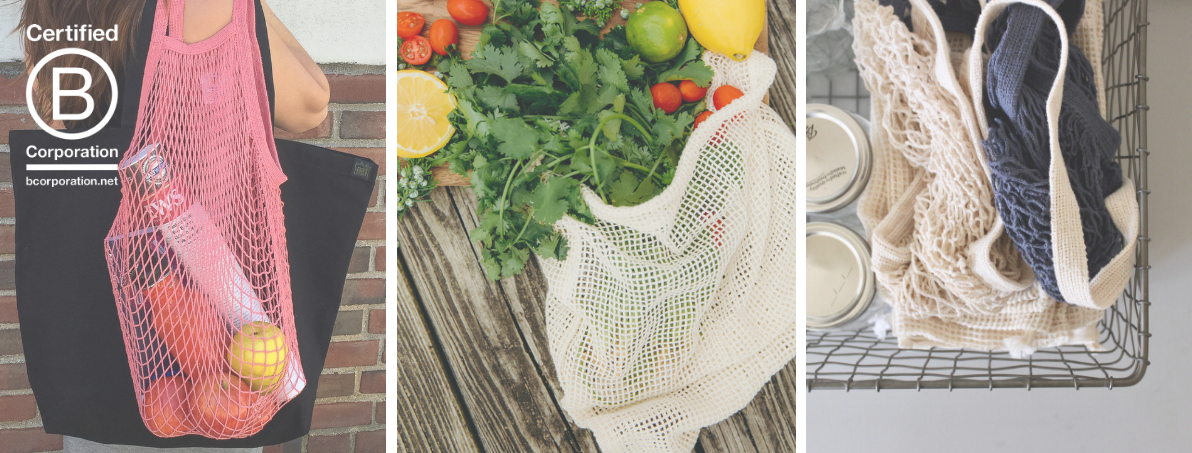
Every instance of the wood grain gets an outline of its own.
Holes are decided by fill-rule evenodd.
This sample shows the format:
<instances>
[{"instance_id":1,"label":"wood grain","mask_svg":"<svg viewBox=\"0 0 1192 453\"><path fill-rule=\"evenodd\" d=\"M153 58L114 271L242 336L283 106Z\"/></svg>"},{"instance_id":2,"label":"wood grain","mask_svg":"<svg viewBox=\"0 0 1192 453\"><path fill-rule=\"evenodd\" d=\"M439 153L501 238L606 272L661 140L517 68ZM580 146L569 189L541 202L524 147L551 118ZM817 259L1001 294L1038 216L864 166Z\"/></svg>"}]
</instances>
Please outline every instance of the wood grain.
<instances>
[{"instance_id":1,"label":"wood grain","mask_svg":"<svg viewBox=\"0 0 1192 453\"><path fill-rule=\"evenodd\" d=\"M396 280L396 304L387 308L396 312L396 325L387 326L387 336L396 339L396 348L387 352L387 372L397 375L397 391L389 396L397 408L396 420L388 421L397 427L397 452L422 452L437 451L466 453L479 451L471 433L457 394L450 386L450 377L430 336L428 326L419 308L419 304L407 279L404 265L399 262L398 269L388 273L388 278Z\"/></svg>"},{"instance_id":2,"label":"wood grain","mask_svg":"<svg viewBox=\"0 0 1192 453\"><path fill-rule=\"evenodd\" d=\"M500 452L578 452L571 425L560 412L525 342L499 285L487 279L461 221L460 213L474 210L454 204L453 197L458 188L432 191L431 200L411 209L397 227L401 254L408 267L433 333L437 339L465 406L473 421L483 451Z\"/></svg>"},{"instance_id":3,"label":"wood grain","mask_svg":"<svg viewBox=\"0 0 1192 453\"><path fill-rule=\"evenodd\" d=\"M421 35L428 36L430 26L434 21L442 19L451 19L446 7L446 0L397 0L397 10L416 12L424 16L427 25ZM456 23L460 36L459 48L464 59L469 59L479 40L483 25L475 26L463 25ZM439 185L444 187L459 186L470 186L469 178L454 173L445 165L441 165L432 169L432 174L439 181ZM754 48L764 53L769 54L770 33L764 32L760 37ZM614 13L612 18L604 29L604 33L618 25L623 25L626 21L620 17L619 13ZM633 11L637 3L647 3L649 0L622 0L621 7ZM791 11L789 32L793 42L794 31L793 14L794 5L790 6ZM492 2L488 0L482 0L490 7L490 23L492 14ZM772 19L767 16L765 30L769 31L769 24ZM558 4L558 0L545 0L551 3ZM793 49L790 55L794 56Z\"/></svg>"}]
</instances>

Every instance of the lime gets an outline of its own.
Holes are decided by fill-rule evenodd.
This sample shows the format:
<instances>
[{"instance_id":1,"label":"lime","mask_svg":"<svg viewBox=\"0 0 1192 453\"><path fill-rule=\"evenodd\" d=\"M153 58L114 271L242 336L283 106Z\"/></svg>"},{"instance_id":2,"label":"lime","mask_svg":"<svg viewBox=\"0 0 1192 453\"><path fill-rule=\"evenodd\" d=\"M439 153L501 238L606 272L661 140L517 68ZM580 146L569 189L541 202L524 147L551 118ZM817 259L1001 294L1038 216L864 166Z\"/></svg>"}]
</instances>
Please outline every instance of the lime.
<instances>
[{"instance_id":1,"label":"lime","mask_svg":"<svg viewBox=\"0 0 1192 453\"><path fill-rule=\"evenodd\" d=\"M629 18L626 25L627 38L631 47L642 56L645 61L652 63L657 63L670 60L678 56L685 46L688 35L687 26L682 14L661 0L648 3L637 9Z\"/></svg>"}]
</instances>

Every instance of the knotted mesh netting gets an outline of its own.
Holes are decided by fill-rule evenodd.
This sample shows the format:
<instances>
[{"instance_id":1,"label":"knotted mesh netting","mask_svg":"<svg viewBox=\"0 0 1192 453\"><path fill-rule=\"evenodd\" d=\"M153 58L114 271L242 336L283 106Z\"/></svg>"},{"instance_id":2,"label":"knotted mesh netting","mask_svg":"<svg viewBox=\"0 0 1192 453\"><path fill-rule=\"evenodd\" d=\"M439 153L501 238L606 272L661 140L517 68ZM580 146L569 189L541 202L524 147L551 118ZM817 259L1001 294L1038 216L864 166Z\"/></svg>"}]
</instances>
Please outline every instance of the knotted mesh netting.
<instances>
[{"instance_id":1,"label":"knotted mesh netting","mask_svg":"<svg viewBox=\"0 0 1192 453\"><path fill-rule=\"evenodd\" d=\"M120 164L122 203L104 244L135 391L146 426L160 438L194 434L216 439L241 438L257 433L282 406L306 387L294 329L288 261L279 184L286 179L278 165L251 0L236 0L232 22L211 38L190 45L182 42L182 1L158 2L133 141Z\"/></svg>"}]
</instances>

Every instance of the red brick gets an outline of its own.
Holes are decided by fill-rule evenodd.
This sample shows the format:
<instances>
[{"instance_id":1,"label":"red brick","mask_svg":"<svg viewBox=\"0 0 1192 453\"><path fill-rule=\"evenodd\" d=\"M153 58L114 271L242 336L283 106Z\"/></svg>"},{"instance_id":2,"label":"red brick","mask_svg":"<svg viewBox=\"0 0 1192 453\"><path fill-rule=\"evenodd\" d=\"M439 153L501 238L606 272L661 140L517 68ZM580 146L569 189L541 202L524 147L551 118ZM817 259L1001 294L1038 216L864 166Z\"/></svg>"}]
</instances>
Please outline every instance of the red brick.
<instances>
[{"instance_id":1,"label":"red brick","mask_svg":"<svg viewBox=\"0 0 1192 453\"><path fill-rule=\"evenodd\" d=\"M15 261L11 260L0 261L0 290L15 290ZM1 352L0 355L4 355Z\"/></svg>"},{"instance_id":2,"label":"red brick","mask_svg":"<svg viewBox=\"0 0 1192 453\"><path fill-rule=\"evenodd\" d=\"M385 441L386 437L385 430L377 430L373 431L360 432L356 433L355 453L385 453Z\"/></svg>"},{"instance_id":3,"label":"red brick","mask_svg":"<svg viewBox=\"0 0 1192 453\"><path fill-rule=\"evenodd\" d=\"M368 203L369 207L377 206L379 198L379 194L382 189L383 185L383 180L378 180L374 187Z\"/></svg>"},{"instance_id":4,"label":"red brick","mask_svg":"<svg viewBox=\"0 0 1192 453\"><path fill-rule=\"evenodd\" d=\"M38 129L37 125L29 114L15 114L5 113L0 115L0 144L9 144L9 132L13 130L25 130Z\"/></svg>"},{"instance_id":5,"label":"red brick","mask_svg":"<svg viewBox=\"0 0 1192 453\"><path fill-rule=\"evenodd\" d=\"M62 435L53 435L45 433L42 427L22 429L8 429L0 430L0 450L4 453L28 453L63 450Z\"/></svg>"},{"instance_id":6,"label":"red brick","mask_svg":"<svg viewBox=\"0 0 1192 453\"><path fill-rule=\"evenodd\" d=\"M375 269L378 271L386 271L386 246L381 246L377 248L376 252L375 265Z\"/></svg>"},{"instance_id":7,"label":"red brick","mask_svg":"<svg viewBox=\"0 0 1192 453\"><path fill-rule=\"evenodd\" d=\"M374 409L371 402L348 402L340 403L317 404L314 408L311 425L311 429L319 429L365 425L371 424ZM308 451L320 451L308 448Z\"/></svg>"},{"instance_id":8,"label":"red brick","mask_svg":"<svg viewBox=\"0 0 1192 453\"><path fill-rule=\"evenodd\" d=\"M11 225L0 225L0 253L8 254L15 253L15 226Z\"/></svg>"},{"instance_id":9,"label":"red brick","mask_svg":"<svg viewBox=\"0 0 1192 453\"><path fill-rule=\"evenodd\" d=\"M9 158L0 158L0 182L11 182L11 163Z\"/></svg>"},{"instance_id":10,"label":"red brick","mask_svg":"<svg viewBox=\"0 0 1192 453\"><path fill-rule=\"evenodd\" d=\"M335 148L335 150L367 158L371 160L379 166L378 171L378 176L386 174L386 169L385 160L386 156L384 148L368 148L357 147L353 148Z\"/></svg>"},{"instance_id":11,"label":"red brick","mask_svg":"<svg viewBox=\"0 0 1192 453\"><path fill-rule=\"evenodd\" d=\"M14 390L29 389L30 385L25 364L21 363L12 363L0 365L0 390Z\"/></svg>"},{"instance_id":12,"label":"red brick","mask_svg":"<svg viewBox=\"0 0 1192 453\"><path fill-rule=\"evenodd\" d=\"M278 445L267 446L263 448L262 453L284 453L284 444L276 444Z\"/></svg>"},{"instance_id":13,"label":"red brick","mask_svg":"<svg viewBox=\"0 0 1192 453\"><path fill-rule=\"evenodd\" d=\"M380 240L385 239L385 233L386 221L384 212L367 212L364 218L360 232L358 236L358 240Z\"/></svg>"},{"instance_id":14,"label":"red brick","mask_svg":"<svg viewBox=\"0 0 1192 453\"><path fill-rule=\"evenodd\" d=\"M339 311L334 325L332 334L335 336L354 335L360 334L362 330L364 312L360 310Z\"/></svg>"},{"instance_id":15,"label":"red brick","mask_svg":"<svg viewBox=\"0 0 1192 453\"><path fill-rule=\"evenodd\" d=\"M369 262L371 254L371 247L358 247L354 249L349 266L348 273L360 273L369 271Z\"/></svg>"},{"instance_id":16,"label":"red brick","mask_svg":"<svg viewBox=\"0 0 1192 453\"><path fill-rule=\"evenodd\" d=\"M23 348L19 329L8 329L4 330L0 330L0 356L23 354Z\"/></svg>"},{"instance_id":17,"label":"red brick","mask_svg":"<svg viewBox=\"0 0 1192 453\"><path fill-rule=\"evenodd\" d=\"M376 419L376 423L381 424L386 424L386 409L385 411L386 406L383 402L376 404L375 415Z\"/></svg>"},{"instance_id":18,"label":"red brick","mask_svg":"<svg viewBox=\"0 0 1192 453\"><path fill-rule=\"evenodd\" d=\"M23 73L15 77L9 76L0 76L0 105L13 105L26 106L27 102L25 92L27 81L27 75Z\"/></svg>"},{"instance_id":19,"label":"red brick","mask_svg":"<svg viewBox=\"0 0 1192 453\"><path fill-rule=\"evenodd\" d=\"M17 308L15 296L0 296L0 323L17 323L18 319ZM0 231L4 231L1 228Z\"/></svg>"},{"instance_id":20,"label":"red brick","mask_svg":"<svg viewBox=\"0 0 1192 453\"><path fill-rule=\"evenodd\" d=\"M0 190L0 217L15 217L15 202L12 188L4 188Z\"/></svg>"},{"instance_id":21,"label":"red brick","mask_svg":"<svg viewBox=\"0 0 1192 453\"><path fill-rule=\"evenodd\" d=\"M35 397L31 395L22 395L0 396L0 422L22 421L32 419L37 416L37 409Z\"/></svg>"},{"instance_id":22,"label":"red brick","mask_svg":"<svg viewBox=\"0 0 1192 453\"><path fill-rule=\"evenodd\" d=\"M316 397L319 398L348 396L355 394L355 373L350 374L324 374L320 376L319 385Z\"/></svg>"},{"instance_id":23,"label":"red brick","mask_svg":"<svg viewBox=\"0 0 1192 453\"><path fill-rule=\"evenodd\" d=\"M350 279L345 282L345 287L344 292L341 298L341 305L385 304L385 279Z\"/></svg>"},{"instance_id":24,"label":"red brick","mask_svg":"<svg viewBox=\"0 0 1192 453\"><path fill-rule=\"evenodd\" d=\"M369 333L384 334L386 325L386 313L384 309L380 309L376 310L371 310L369 316L369 325L368 329Z\"/></svg>"},{"instance_id":25,"label":"red brick","mask_svg":"<svg viewBox=\"0 0 1192 453\"><path fill-rule=\"evenodd\" d=\"M349 139L385 139L385 124L386 112L382 111L345 111L341 113L339 134L340 138Z\"/></svg>"},{"instance_id":26,"label":"red brick","mask_svg":"<svg viewBox=\"0 0 1192 453\"><path fill-rule=\"evenodd\" d=\"M361 341L331 342L325 364L325 368L368 366L377 364L377 357L380 346L380 340L365 340Z\"/></svg>"},{"instance_id":27,"label":"red brick","mask_svg":"<svg viewBox=\"0 0 1192 453\"><path fill-rule=\"evenodd\" d=\"M360 392L366 394L382 394L386 393L385 370L377 370L375 371L366 371L361 374Z\"/></svg>"},{"instance_id":28,"label":"red brick","mask_svg":"<svg viewBox=\"0 0 1192 453\"><path fill-rule=\"evenodd\" d=\"M308 437L306 451L312 453L320 453L324 452L331 453L346 452L350 451L351 441L349 432L343 434L324 436L312 436Z\"/></svg>"},{"instance_id":29,"label":"red brick","mask_svg":"<svg viewBox=\"0 0 1192 453\"><path fill-rule=\"evenodd\" d=\"M327 78L330 86L330 102L335 103L386 103L386 94L385 75L379 74L369 74L352 76L333 74L328 74Z\"/></svg>"},{"instance_id":30,"label":"red brick","mask_svg":"<svg viewBox=\"0 0 1192 453\"><path fill-rule=\"evenodd\" d=\"M276 139L299 140L322 138L329 138L331 135L333 119L333 115L329 112L323 121L318 125L304 132L294 133L289 132L276 128L274 130L274 135Z\"/></svg>"}]
</instances>

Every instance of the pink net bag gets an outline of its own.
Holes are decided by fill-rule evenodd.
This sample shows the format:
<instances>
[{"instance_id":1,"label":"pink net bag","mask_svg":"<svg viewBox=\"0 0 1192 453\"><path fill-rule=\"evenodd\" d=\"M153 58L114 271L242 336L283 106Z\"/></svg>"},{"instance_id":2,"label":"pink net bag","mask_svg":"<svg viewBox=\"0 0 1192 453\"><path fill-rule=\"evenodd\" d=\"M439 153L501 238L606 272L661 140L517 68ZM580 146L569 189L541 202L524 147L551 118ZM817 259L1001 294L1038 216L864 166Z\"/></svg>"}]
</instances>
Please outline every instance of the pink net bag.
<instances>
[{"instance_id":1,"label":"pink net bag","mask_svg":"<svg viewBox=\"0 0 1192 453\"><path fill-rule=\"evenodd\" d=\"M164 0L158 1L134 137L120 164L122 202L104 245L140 412L149 430L160 438L194 434L217 439L242 438L256 433L290 400L306 386L295 336L288 258L279 185L286 179L278 164L251 0L235 0L232 22L211 38L191 45L182 42L183 0L172 0L168 11Z\"/></svg>"}]
</instances>

